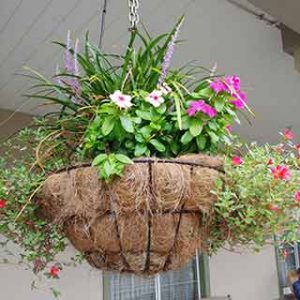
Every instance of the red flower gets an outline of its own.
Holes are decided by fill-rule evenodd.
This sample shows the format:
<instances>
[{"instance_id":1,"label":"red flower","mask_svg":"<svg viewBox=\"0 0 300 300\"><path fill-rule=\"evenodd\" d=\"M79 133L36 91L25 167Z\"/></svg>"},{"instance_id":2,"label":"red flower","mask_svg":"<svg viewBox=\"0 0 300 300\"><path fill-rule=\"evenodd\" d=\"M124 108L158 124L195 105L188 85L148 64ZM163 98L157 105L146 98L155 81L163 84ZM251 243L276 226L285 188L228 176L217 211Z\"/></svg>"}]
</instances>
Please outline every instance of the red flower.
<instances>
[{"instance_id":1,"label":"red flower","mask_svg":"<svg viewBox=\"0 0 300 300\"><path fill-rule=\"evenodd\" d=\"M291 176L289 169L285 166L281 165L277 165L276 167L271 169L274 179L279 179L288 180L292 177Z\"/></svg>"},{"instance_id":2,"label":"red flower","mask_svg":"<svg viewBox=\"0 0 300 300\"><path fill-rule=\"evenodd\" d=\"M289 252L288 249L284 249L283 252L283 256L285 259L289 256Z\"/></svg>"},{"instance_id":3,"label":"red flower","mask_svg":"<svg viewBox=\"0 0 300 300\"><path fill-rule=\"evenodd\" d=\"M238 156L233 156L232 159L232 164L236 165L240 165L243 164L243 160Z\"/></svg>"},{"instance_id":4,"label":"red flower","mask_svg":"<svg viewBox=\"0 0 300 300\"><path fill-rule=\"evenodd\" d=\"M300 204L300 190L296 192L295 195L295 202L298 204Z\"/></svg>"},{"instance_id":5,"label":"red flower","mask_svg":"<svg viewBox=\"0 0 300 300\"><path fill-rule=\"evenodd\" d=\"M300 155L300 144L296 144L298 145L295 145L295 149L297 150L299 155Z\"/></svg>"},{"instance_id":6,"label":"red flower","mask_svg":"<svg viewBox=\"0 0 300 300\"><path fill-rule=\"evenodd\" d=\"M295 135L291 130L287 128L287 130L286 128L283 132L283 135L286 140L291 140L295 138Z\"/></svg>"},{"instance_id":7,"label":"red flower","mask_svg":"<svg viewBox=\"0 0 300 300\"><path fill-rule=\"evenodd\" d=\"M270 210L277 213L280 212L280 207L278 205L271 203L268 205L269 210Z\"/></svg>"},{"instance_id":8,"label":"red flower","mask_svg":"<svg viewBox=\"0 0 300 300\"><path fill-rule=\"evenodd\" d=\"M2 199L0 199L0 208L5 208L6 204L6 200Z\"/></svg>"},{"instance_id":9,"label":"red flower","mask_svg":"<svg viewBox=\"0 0 300 300\"><path fill-rule=\"evenodd\" d=\"M271 158L270 158L267 163L268 167L269 166L274 164L274 160Z\"/></svg>"},{"instance_id":10,"label":"red flower","mask_svg":"<svg viewBox=\"0 0 300 300\"><path fill-rule=\"evenodd\" d=\"M55 265L51 267L49 273L49 275L53 278L58 278L59 276L60 269L56 266Z\"/></svg>"}]
</instances>

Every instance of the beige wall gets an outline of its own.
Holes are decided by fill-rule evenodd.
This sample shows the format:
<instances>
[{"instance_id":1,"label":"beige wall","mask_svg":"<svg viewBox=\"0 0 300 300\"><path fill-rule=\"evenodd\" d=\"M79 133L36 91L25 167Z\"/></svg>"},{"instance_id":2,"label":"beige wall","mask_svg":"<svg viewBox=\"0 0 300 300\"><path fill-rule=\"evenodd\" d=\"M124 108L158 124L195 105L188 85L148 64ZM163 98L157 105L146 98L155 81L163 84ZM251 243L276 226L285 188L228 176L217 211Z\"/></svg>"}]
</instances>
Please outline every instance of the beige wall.
<instances>
[{"instance_id":1,"label":"beige wall","mask_svg":"<svg viewBox=\"0 0 300 300\"><path fill-rule=\"evenodd\" d=\"M234 253L224 250L212 258L210 262L211 285L213 296L230 294L233 300L271 300L279 298L279 294L278 281L274 248L272 246L265 248L262 252L255 254L242 249L240 253Z\"/></svg>"},{"instance_id":2,"label":"beige wall","mask_svg":"<svg viewBox=\"0 0 300 300\"><path fill-rule=\"evenodd\" d=\"M31 270L25 270L25 266L15 264L16 259L10 258L11 264L4 264L0 263L0 300L53 300L54 298L50 289L52 286L61 292L60 300L102 300L102 295L103 291L102 286L102 275L101 271L91 268L86 262L76 268L70 267L66 267L61 271L59 280L53 279L49 280L43 275L35 276ZM64 261L68 261L69 256L75 253L72 247L70 247L63 256ZM37 289L31 291L31 285L33 280L36 281ZM0 258L4 257L3 249L0 249ZM15 247L10 248L13 252L17 252Z\"/></svg>"}]
</instances>

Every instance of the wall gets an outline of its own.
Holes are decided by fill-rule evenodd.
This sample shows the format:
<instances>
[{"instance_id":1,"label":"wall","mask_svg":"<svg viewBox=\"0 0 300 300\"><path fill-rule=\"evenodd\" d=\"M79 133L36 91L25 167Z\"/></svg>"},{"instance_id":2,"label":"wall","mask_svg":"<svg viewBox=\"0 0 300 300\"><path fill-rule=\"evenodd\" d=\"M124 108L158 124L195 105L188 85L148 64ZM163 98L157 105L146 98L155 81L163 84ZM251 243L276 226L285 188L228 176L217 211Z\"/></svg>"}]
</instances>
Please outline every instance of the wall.
<instances>
[{"instance_id":1,"label":"wall","mask_svg":"<svg viewBox=\"0 0 300 300\"><path fill-rule=\"evenodd\" d=\"M279 298L278 278L277 273L274 247L266 247L261 253L255 254L249 252L244 249L239 252L234 253L223 250L217 255L211 258L210 263L211 285L212 295L217 296L230 294L233 300L273 300Z\"/></svg>"}]
</instances>

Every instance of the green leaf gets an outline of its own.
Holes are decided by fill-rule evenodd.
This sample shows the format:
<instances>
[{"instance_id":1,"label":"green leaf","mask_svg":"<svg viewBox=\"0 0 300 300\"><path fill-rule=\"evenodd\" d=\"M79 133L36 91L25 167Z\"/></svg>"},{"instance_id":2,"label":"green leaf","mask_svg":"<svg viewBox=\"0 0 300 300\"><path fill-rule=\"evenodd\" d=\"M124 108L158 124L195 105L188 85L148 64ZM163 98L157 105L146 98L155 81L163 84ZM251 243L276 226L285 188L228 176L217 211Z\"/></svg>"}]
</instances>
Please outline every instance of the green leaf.
<instances>
[{"instance_id":1,"label":"green leaf","mask_svg":"<svg viewBox=\"0 0 300 300\"><path fill-rule=\"evenodd\" d=\"M106 135L110 134L114 127L115 123L114 120L115 122L114 118L108 117L106 119L105 117L104 123L103 121L102 127L101 129L104 136L108 136Z\"/></svg>"},{"instance_id":2,"label":"green leaf","mask_svg":"<svg viewBox=\"0 0 300 300\"><path fill-rule=\"evenodd\" d=\"M165 113L167 108L165 103L162 103L160 106L155 109L159 114L164 114Z\"/></svg>"},{"instance_id":3,"label":"green leaf","mask_svg":"<svg viewBox=\"0 0 300 300\"><path fill-rule=\"evenodd\" d=\"M164 145L156 139L152 139L151 141L150 139L150 143L160 152L164 152L166 149Z\"/></svg>"},{"instance_id":4,"label":"green leaf","mask_svg":"<svg viewBox=\"0 0 300 300\"><path fill-rule=\"evenodd\" d=\"M201 133L203 128L203 124L201 120L199 119L194 118L192 121L191 125L189 129L189 133L190 132L192 136L196 137L197 136Z\"/></svg>"},{"instance_id":5,"label":"green leaf","mask_svg":"<svg viewBox=\"0 0 300 300\"><path fill-rule=\"evenodd\" d=\"M97 166L99 165L108 158L108 155L106 154L99 154L99 155L95 157L92 163L92 166Z\"/></svg>"},{"instance_id":6,"label":"green leaf","mask_svg":"<svg viewBox=\"0 0 300 300\"><path fill-rule=\"evenodd\" d=\"M189 131L186 131L182 137L181 136L181 141L183 145L185 145L191 142L194 137L191 135Z\"/></svg>"},{"instance_id":7,"label":"green leaf","mask_svg":"<svg viewBox=\"0 0 300 300\"><path fill-rule=\"evenodd\" d=\"M116 154L115 156L116 160L124 164L133 164L133 162L128 156L121 154Z\"/></svg>"},{"instance_id":8,"label":"green leaf","mask_svg":"<svg viewBox=\"0 0 300 300\"><path fill-rule=\"evenodd\" d=\"M137 110L136 113L139 117L145 120L151 121L152 120L152 116L151 112L147 111L145 111Z\"/></svg>"},{"instance_id":9,"label":"green leaf","mask_svg":"<svg viewBox=\"0 0 300 300\"><path fill-rule=\"evenodd\" d=\"M134 128L133 123L130 117L126 116L120 116L120 119L122 126L125 130L126 131L130 133L133 133L134 132Z\"/></svg>"},{"instance_id":10,"label":"green leaf","mask_svg":"<svg viewBox=\"0 0 300 300\"><path fill-rule=\"evenodd\" d=\"M204 135L200 135L196 137L196 141L197 145L200 150L204 150L206 145L207 139Z\"/></svg>"},{"instance_id":11,"label":"green leaf","mask_svg":"<svg viewBox=\"0 0 300 300\"><path fill-rule=\"evenodd\" d=\"M209 131L208 133L211 139L212 143L214 143L214 144L218 142L219 140L218 134L217 136L214 132Z\"/></svg>"},{"instance_id":12,"label":"green leaf","mask_svg":"<svg viewBox=\"0 0 300 300\"><path fill-rule=\"evenodd\" d=\"M224 105L224 101L221 99L217 99L214 105L215 109L219 112L221 112L223 109Z\"/></svg>"},{"instance_id":13,"label":"green leaf","mask_svg":"<svg viewBox=\"0 0 300 300\"><path fill-rule=\"evenodd\" d=\"M134 155L138 157L143 155L146 151L147 150L147 146L143 144L136 144L135 146L135 150Z\"/></svg>"}]
</instances>

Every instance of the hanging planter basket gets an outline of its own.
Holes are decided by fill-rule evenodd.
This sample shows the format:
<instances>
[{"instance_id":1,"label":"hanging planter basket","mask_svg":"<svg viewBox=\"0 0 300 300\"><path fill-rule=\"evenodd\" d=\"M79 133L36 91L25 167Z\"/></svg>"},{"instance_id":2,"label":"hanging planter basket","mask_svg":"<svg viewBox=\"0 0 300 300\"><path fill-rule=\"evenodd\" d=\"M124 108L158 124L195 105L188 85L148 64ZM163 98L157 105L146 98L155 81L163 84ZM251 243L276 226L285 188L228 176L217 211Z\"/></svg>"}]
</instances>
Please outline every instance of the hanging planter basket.
<instances>
[{"instance_id":1,"label":"hanging planter basket","mask_svg":"<svg viewBox=\"0 0 300 300\"><path fill-rule=\"evenodd\" d=\"M151 274L180 268L190 259L201 246L205 238L205 229L208 225L204 217L210 214L215 197L210 191L214 188L215 180L221 175L223 163L221 158L202 155L191 155L172 160L144 159L136 160L134 164L127 167L123 176L107 184L98 179L98 169L88 166L73 167L50 176L45 182L39 202L44 216L54 222L62 223L67 236L76 249L85 253L88 261L91 265L99 269L140 274Z\"/></svg>"}]
</instances>

